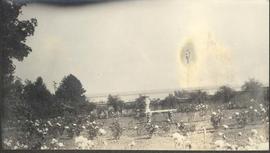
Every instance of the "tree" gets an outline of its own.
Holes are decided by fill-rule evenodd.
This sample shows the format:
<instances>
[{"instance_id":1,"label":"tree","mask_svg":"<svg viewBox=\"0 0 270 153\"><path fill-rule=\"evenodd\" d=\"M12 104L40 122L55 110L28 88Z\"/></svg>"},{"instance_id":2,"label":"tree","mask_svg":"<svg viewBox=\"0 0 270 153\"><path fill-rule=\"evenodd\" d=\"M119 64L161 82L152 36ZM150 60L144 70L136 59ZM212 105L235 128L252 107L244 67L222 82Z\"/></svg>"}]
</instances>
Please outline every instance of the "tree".
<instances>
[{"instance_id":1,"label":"tree","mask_svg":"<svg viewBox=\"0 0 270 153\"><path fill-rule=\"evenodd\" d=\"M40 77L39 76L33 84L31 81L26 81L26 84L23 91L23 98L30 107L34 114L33 115L37 117L45 118L49 117L52 109L53 99L52 95L44 83L42 78Z\"/></svg>"},{"instance_id":2,"label":"tree","mask_svg":"<svg viewBox=\"0 0 270 153\"><path fill-rule=\"evenodd\" d=\"M83 88L81 83L74 75L70 74L70 75L64 77L61 82L59 87L57 89L55 93L55 95L58 99L62 99L66 101L78 102L82 102L86 101L86 98L84 94L85 93L85 89Z\"/></svg>"},{"instance_id":3,"label":"tree","mask_svg":"<svg viewBox=\"0 0 270 153\"><path fill-rule=\"evenodd\" d=\"M236 93L235 90L234 90L231 88L227 86L221 86L217 92L215 93L214 98L216 100L221 100L223 102L228 102L234 97Z\"/></svg>"},{"instance_id":4,"label":"tree","mask_svg":"<svg viewBox=\"0 0 270 153\"><path fill-rule=\"evenodd\" d=\"M75 113L83 113L80 111L83 106L87 106L92 107L87 110L91 110L94 109L94 105L90 104L88 105L85 103L89 103L84 94L85 93L85 89L83 88L81 83L74 75L70 74L70 75L64 77L61 82L55 93L56 100L58 101L59 105L64 106L62 107L67 108Z\"/></svg>"},{"instance_id":5,"label":"tree","mask_svg":"<svg viewBox=\"0 0 270 153\"><path fill-rule=\"evenodd\" d=\"M176 107L176 104L178 100L177 100L176 96L175 96L171 94L170 94L166 97L164 97L166 98L159 103L162 105L162 108L170 109L169 108L171 109Z\"/></svg>"},{"instance_id":6,"label":"tree","mask_svg":"<svg viewBox=\"0 0 270 153\"><path fill-rule=\"evenodd\" d=\"M18 117L21 117L23 113L20 111L24 109L20 109L23 104L22 97L22 93L24 86L20 79L17 79L13 81L11 85L10 90L6 95L4 98L3 103L4 101L4 106L3 110L5 110L5 112L3 120L7 121L8 120L14 120Z\"/></svg>"},{"instance_id":7,"label":"tree","mask_svg":"<svg viewBox=\"0 0 270 153\"><path fill-rule=\"evenodd\" d=\"M11 90L12 82L14 78L13 74L16 67L13 64L13 59L21 61L32 51L30 47L26 45L26 38L34 34L35 27L37 26L37 20L33 18L29 20L19 20L18 17L21 13L21 9L25 4L20 3L16 3L11 0L2 0L0 3L0 14L1 12L0 19L0 59L0 97L4 99L7 106L9 101L5 98L10 90Z\"/></svg>"},{"instance_id":8,"label":"tree","mask_svg":"<svg viewBox=\"0 0 270 153\"><path fill-rule=\"evenodd\" d=\"M199 90L197 91L192 92L191 91L190 96L193 102L201 103L205 103L203 102L207 99L208 95L206 92Z\"/></svg>"},{"instance_id":9,"label":"tree","mask_svg":"<svg viewBox=\"0 0 270 153\"><path fill-rule=\"evenodd\" d=\"M190 94L191 93L185 90L180 90L178 91L174 91L174 96L181 98L184 98L189 96Z\"/></svg>"},{"instance_id":10,"label":"tree","mask_svg":"<svg viewBox=\"0 0 270 153\"><path fill-rule=\"evenodd\" d=\"M0 107L4 108L1 114L1 118L7 120L6 115L9 114L10 108L12 111L15 106L16 108L16 104L20 104L20 99L16 95L12 95L13 91L12 92L14 76L13 75L15 68L13 64L13 59L21 61L32 51L30 47L25 44L26 38L34 34L35 28L37 25L37 20L33 18L29 20L19 20L18 17L21 13L21 9L24 4L20 3L20 4L14 2L10 0L2 0L0 3L0 47L0 101L4 100Z\"/></svg>"},{"instance_id":11,"label":"tree","mask_svg":"<svg viewBox=\"0 0 270 153\"><path fill-rule=\"evenodd\" d=\"M108 105L113 107L115 112L119 112L122 113L123 105L124 107L124 103L118 96L114 96L110 95L109 94L107 103Z\"/></svg>"},{"instance_id":12,"label":"tree","mask_svg":"<svg viewBox=\"0 0 270 153\"><path fill-rule=\"evenodd\" d=\"M252 78L253 79L250 79L243 84L241 88L242 90L243 91L249 93L251 99L252 98L256 99L260 98L263 98L263 90L262 86L263 87L262 83L261 83L256 80Z\"/></svg>"},{"instance_id":13,"label":"tree","mask_svg":"<svg viewBox=\"0 0 270 153\"><path fill-rule=\"evenodd\" d=\"M136 110L139 110L140 114L140 116L143 116L144 114L145 109L146 105L145 101L147 97L145 96L140 95L139 97L135 99L135 106Z\"/></svg>"}]
</instances>

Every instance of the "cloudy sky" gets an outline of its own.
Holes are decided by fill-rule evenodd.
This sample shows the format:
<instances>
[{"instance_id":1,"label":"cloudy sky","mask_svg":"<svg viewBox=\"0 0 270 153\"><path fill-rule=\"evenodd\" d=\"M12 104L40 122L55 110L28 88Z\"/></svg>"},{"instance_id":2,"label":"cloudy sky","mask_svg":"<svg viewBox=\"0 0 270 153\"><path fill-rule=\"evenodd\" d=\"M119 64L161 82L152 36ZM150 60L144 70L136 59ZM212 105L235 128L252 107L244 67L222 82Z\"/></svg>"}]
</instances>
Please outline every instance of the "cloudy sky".
<instances>
[{"instance_id":1,"label":"cloudy sky","mask_svg":"<svg viewBox=\"0 0 270 153\"><path fill-rule=\"evenodd\" d=\"M34 51L22 62L16 62L16 75L23 79L35 80L37 76L42 76L49 89L53 91L53 81L60 82L63 77L71 73L78 77L81 81L88 94L161 89L166 89L207 86L217 86L225 84L237 86L252 77L266 84L269 78L269 1L265 0L135 0L92 4L87 5L62 7L37 4L31 4L23 8L22 19L37 18L38 24L35 35L29 38L27 42ZM191 62L186 64L180 53L191 44L193 45Z\"/></svg>"}]
</instances>

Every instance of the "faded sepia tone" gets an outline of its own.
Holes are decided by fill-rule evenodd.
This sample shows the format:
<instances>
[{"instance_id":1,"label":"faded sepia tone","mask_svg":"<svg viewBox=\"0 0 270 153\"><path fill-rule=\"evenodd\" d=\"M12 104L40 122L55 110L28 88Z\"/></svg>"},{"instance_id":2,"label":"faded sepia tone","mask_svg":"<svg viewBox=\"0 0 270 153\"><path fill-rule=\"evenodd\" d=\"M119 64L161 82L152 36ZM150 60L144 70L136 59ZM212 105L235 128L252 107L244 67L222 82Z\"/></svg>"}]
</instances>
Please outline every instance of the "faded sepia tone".
<instances>
[{"instance_id":1,"label":"faded sepia tone","mask_svg":"<svg viewBox=\"0 0 270 153\"><path fill-rule=\"evenodd\" d=\"M12 60L15 66L13 84L10 91L16 91L20 85L20 93L10 92L5 100L7 105L16 103L16 107L9 107L18 110L5 122L3 128L4 146L8 149L89 149L188 150L269 150L269 37L269 1L263 0L145 0L114 1L93 3L85 3L78 5L56 5L48 0L48 3L30 3L22 7L19 19L24 21L35 17L38 23L35 28L33 36L27 38L26 43L33 51L22 61ZM33 143L23 144L16 134L10 134L13 130L22 126L21 131L25 130L25 126L30 129L32 123L36 132L26 130ZM22 118L16 117L26 113ZM20 125L14 129L13 125ZM17 140L20 144L15 146ZM22 104L17 107L17 102Z\"/></svg>"}]
</instances>

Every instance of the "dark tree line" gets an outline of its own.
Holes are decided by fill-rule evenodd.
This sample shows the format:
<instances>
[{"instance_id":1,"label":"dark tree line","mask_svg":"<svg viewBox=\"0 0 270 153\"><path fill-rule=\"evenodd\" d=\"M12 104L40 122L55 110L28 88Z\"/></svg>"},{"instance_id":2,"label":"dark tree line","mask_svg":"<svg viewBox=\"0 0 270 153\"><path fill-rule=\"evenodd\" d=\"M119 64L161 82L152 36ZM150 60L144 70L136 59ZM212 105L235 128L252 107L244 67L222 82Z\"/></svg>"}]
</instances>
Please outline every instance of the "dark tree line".
<instances>
[{"instance_id":1,"label":"dark tree line","mask_svg":"<svg viewBox=\"0 0 270 153\"><path fill-rule=\"evenodd\" d=\"M84 94L85 90L83 89L82 85L78 79L73 75L71 74L65 77L64 77L56 91L53 95L47 88L41 77L38 77L34 82L27 80L23 83L18 79L11 85L13 85L12 89L8 95L5 99L6 105L5 111L8 118L14 118L14 117L18 118L22 117L39 119L37 118L46 118L60 116L64 115L65 112L68 112L77 115L89 112L95 108L94 104L89 102Z\"/></svg>"},{"instance_id":2,"label":"dark tree line","mask_svg":"<svg viewBox=\"0 0 270 153\"><path fill-rule=\"evenodd\" d=\"M150 107L154 108L165 109L170 109L177 108L177 105L181 104L181 108L184 104L198 104L207 103L212 102L210 103L228 104L237 105L241 103L245 103L249 105L246 101L253 99L259 102L269 101L269 99L265 98L265 97L270 94L268 93L263 92L263 85L259 82L254 79L249 79L249 80L245 82L242 86L240 91L237 91L232 88L228 86L222 86L212 95L211 95L206 92L201 90L193 91L188 91L184 90L180 91L176 91L172 94L170 94L166 97L164 99L160 99L152 100ZM130 103L127 105L123 105L125 109L130 109L139 110L144 113L145 102L144 101L146 97L144 96L139 96L134 102ZM242 97L245 96L244 100L239 99L238 97ZM116 102L115 105L117 105ZM266 103L268 106L267 102Z\"/></svg>"}]
</instances>

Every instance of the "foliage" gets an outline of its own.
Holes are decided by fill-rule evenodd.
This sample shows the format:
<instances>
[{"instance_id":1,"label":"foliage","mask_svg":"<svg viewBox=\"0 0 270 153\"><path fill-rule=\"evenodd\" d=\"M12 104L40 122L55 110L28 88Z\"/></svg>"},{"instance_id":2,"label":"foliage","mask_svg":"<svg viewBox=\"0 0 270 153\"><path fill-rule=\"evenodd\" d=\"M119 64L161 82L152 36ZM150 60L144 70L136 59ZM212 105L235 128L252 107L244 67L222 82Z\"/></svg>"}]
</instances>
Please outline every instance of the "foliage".
<instances>
[{"instance_id":1,"label":"foliage","mask_svg":"<svg viewBox=\"0 0 270 153\"><path fill-rule=\"evenodd\" d=\"M92 103L91 105L87 100L85 94L84 96L85 91L84 87L83 89L81 82L73 75L71 74L69 75L64 77L61 82L55 93L56 100L60 103L60 105L64 106L64 108L76 114L78 114L82 113L81 108L88 108L84 111L90 111L94 109L95 107L96 106Z\"/></svg>"},{"instance_id":2,"label":"foliage","mask_svg":"<svg viewBox=\"0 0 270 153\"><path fill-rule=\"evenodd\" d=\"M18 17L21 13L21 9L24 4L18 4L13 1L9 0L0 1L0 11L1 9L0 24L0 66L0 97L2 97L4 102L2 102L0 107L5 108L1 113L1 117L7 120L7 117L14 116L10 111L20 103L20 96L17 95L17 93L14 93L14 78L13 74L15 69L13 62L14 59L21 61L32 51L30 47L26 45L26 38L34 34L35 27L37 26L37 20L33 18L29 20L19 20Z\"/></svg>"},{"instance_id":3,"label":"foliage","mask_svg":"<svg viewBox=\"0 0 270 153\"><path fill-rule=\"evenodd\" d=\"M113 107L115 112L122 112L122 111L124 105L124 103L118 96L114 96L110 95L109 94L107 103L108 105Z\"/></svg>"},{"instance_id":4,"label":"foliage","mask_svg":"<svg viewBox=\"0 0 270 153\"><path fill-rule=\"evenodd\" d=\"M222 119L223 117L222 113L218 112L217 114L217 112L213 112L211 116L210 120L214 128L217 129L221 124Z\"/></svg>"},{"instance_id":5,"label":"foliage","mask_svg":"<svg viewBox=\"0 0 270 153\"><path fill-rule=\"evenodd\" d=\"M216 100L221 101L225 103L229 102L234 97L236 93L232 88L225 86L221 86L217 92L215 93L214 98Z\"/></svg>"},{"instance_id":6,"label":"foliage","mask_svg":"<svg viewBox=\"0 0 270 153\"><path fill-rule=\"evenodd\" d=\"M247 125L248 117L248 111L243 111L241 112L236 112L233 117L236 121L237 125L241 128L245 127L246 123Z\"/></svg>"},{"instance_id":7,"label":"foliage","mask_svg":"<svg viewBox=\"0 0 270 153\"><path fill-rule=\"evenodd\" d=\"M123 130L123 128L121 128L120 123L119 124L118 120L116 120L111 124L110 128L112 132L112 135L114 139L119 140L122 134Z\"/></svg>"},{"instance_id":8,"label":"foliage","mask_svg":"<svg viewBox=\"0 0 270 153\"><path fill-rule=\"evenodd\" d=\"M60 85L57 89L55 93L55 95L58 99L62 99L66 101L79 102L86 101L86 97L84 96L85 90L83 88L81 83L74 75L70 74L70 75L64 77L61 82Z\"/></svg>"},{"instance_id":9,"label":"foliage","mask_svg":"<svg viewBox=\"0 0 270 153\"><path fill-rule=\"evenodd\" d=\"M24 87L23 94L23 98L27 103L30 107L34 114L33 115L38 118L41 117L41 118L48 117L50 114L51 107L53 102L53 98L49 90L48 90L41 77L38 77L34 83L33 83L30 81L26 81L26 85Z\"/></svg>"},{"instance_id":10,"label":"foliage","mask_svg":"<svg viewBox=\"0 0 270 153\"><path fill-rule=\"evenodd\" d=\"M244 83L241 88L242 88L242 91L244 91L248 93L249 93L250 98L259 99L259 98L263 98L262 93L263 95L262 85L263 87L262 83L261 83L254 79L250 79Z\"/></svg>"},{"instance_id":11,"label":"foliage","mask_svg":"<svg viewBox=\"0 0 270 153\"><path fill-rule=\"evenodd\" d=\"M32 51L30 47L26 45L26 38L34 34L35 27L37 26L37 20L33 18L29 20L19 20L18 17L21 13L21 9L25 4L20 3L16 3L11 0L4 0L0 2L0 8L1 12L0 21L0 47L1 45L0 51L1 55L0 56L1 65L0 72L0 79L3 80L3 87L1 84L0 87L4 89L2 90L4 95L9 91L9 85L12 83L14 70L15 70L15 66L13 64L13 59L21 61Z\"/></svg>"},{"instance_id":12,"label":"foliage","mask_svg":"<svg viewBox=\"0 0 270 153\"><path fill-rule=\"evenodd\" d=\"M90 123L87 128L88 128L88 132L89 136L88 136L90 140L93 140L98 134L99 127L97 126L96 122L92 121L94 122L90 122Z\"/></svg>"},{"instance_id":13,"label":"foliage","mask_svg":"<svg viewBox=\"0 0 270 153\"><path fill-rule=\"evenodd\" d=\"M206 92L199 90L197 91L195 91L190 93L190 97L193 103L204 103L207 99L208 96L207 92Z\"/></svg>"},{"instance_id":14,"label":"foliage","mask_svg":"<svg viewBox=\"0 0 270 153\"><path fill-rule=\"evenodd\" d=\"M158 127L158 126L151 123L147 123L145 126L146 130L148 134L148 138L152 138L153 135L156 131L157 133ZM166 127L167 129L171 127Z\"/></svg>"},{"instance_id":15,"label":"foliage","mask_svg":"<svg viewBox=\"0 0 270 153\"><path fill-rule=\"evenodd\" d=\"M170 109L175 108L178 101L178 99L176 98L177 97L171 94L170 94L163 100L161 100L159 104L161 105L163 109Z\"/></svg>"},{"instance_id":16,"label":"foliage","mask_svg":"<svg viewBox=\"0 0 270 153\"><path fill-rule=\"evenodd\" d=\"M139 110L140 115L139 113L140 116L144 116L145 114L144 113L146 105L145 102L146 96L144 96L140 95L135 101L135 109L138 110Z\"/></svg>"}]
</instances>

